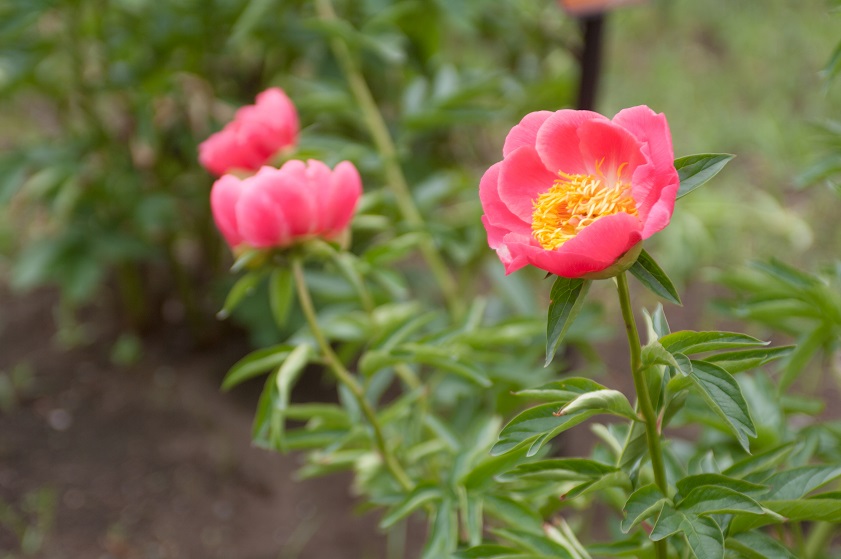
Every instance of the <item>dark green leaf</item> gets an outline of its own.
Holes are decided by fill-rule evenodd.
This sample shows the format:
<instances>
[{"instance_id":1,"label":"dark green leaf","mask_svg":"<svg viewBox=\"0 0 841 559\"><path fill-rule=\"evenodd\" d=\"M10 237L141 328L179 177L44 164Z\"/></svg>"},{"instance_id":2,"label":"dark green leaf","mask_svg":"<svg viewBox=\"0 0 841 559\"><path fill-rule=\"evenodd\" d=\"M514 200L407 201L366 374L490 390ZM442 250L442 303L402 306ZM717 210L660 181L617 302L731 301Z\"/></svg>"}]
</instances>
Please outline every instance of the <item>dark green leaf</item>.
<instances>
[{"instance_id":1,"label":"dark green leaf","mask_svg":"<svg viewBox=\"0 0 841 559\"><path fill-rule=\"evenodd\" d=\"M624 394L616 390L608 389L604 389L582 394L562 408L560 412L561 416L572 414L583 411L595 411L599 413L606 413L623 417L636 421L641 421Z\"/></svg>"},{"instance_id":2,"label":"dark green leaf","mask_svg":"<svg viewBox=\"0 0 841 559\"><path fill-rule=\"evenodd\" d=\"M618 470L618 468L589 459L579 458L555 458L522 464L505 476L507 478L525 478L539 480L564 481L585 481L600 477Z\"/></svg>"},{"instance_id":3,"label":"dark green leaf","mask_svg":"<svg viewBox=\"0 0 841 559\"><path fill-rule=\"evenodd\" d=\"M288 344L282 344L254 351L243 358L233 365L224 378L222 385L222 390L228 390L244 381L264 373L280 365L287 357L294 347Z\"/></svg>"},{"instance_id":4,"label":"dark green leaf","mask_svg":"<svg viewBox=\"0 0 841 559\"><path fill-rule=\"evenodd\" d=\"M230 290L227 296L222 309L217 314L217 318L224 319L228 317L245 297L249 295L263 279L264 274L259 272L248 272L236 281Z\"/></svg>"},{"instance_id":5,"label":"dark green leaf","mask_svg":"<svg viewBox=\"0 0 841 559\"><path fill-rule=\"evenodd\" d=\"M561 416L556 414L564 404L556 402L537 406L526 410L515 417L501 431L498 441L491 450L491 455L501 455L527 443L533 443L526 455L531 457L551 438L599 413L594 410L588 410Z\"/></svg>"},{"instance_id":6,"label":"dark green leaf","mask_svg":"<svg viewBox=\"0 0 841 559\"><path fill-rule=\"evenodd\" d=\"M761 497L763 501L770 500L782 500L799 499L812 491L841 476L841 465L828 465L826 466L804 466L777 473L768 479L764 483L770 487L769 492Z\"/></svg>"},{"instance_id":7,"label":"dark green leaf","mask_svg":"<svg viewBox=\"0 0 841 559\"><path fill-rule=\"evenodd\" d=\"M380 529L388 529L399 521L405 518L418 509L428 503L440 500L443 495L440 487L433 485L419 485L412 490L402 501L393 507L384 515L379 524Z\"/></svg>"},{"instance_id":8,"label":"dark green leaf","mask_svg":"<svg viewBox=\"0 0 841 559\"><path fill-rule=\"evenodd\" d=\"M269 302L273 317L277 326L281 329L285 325L294 295L294 284L291 269L278 267L273 270L269 282Z\"/></svg>"},{"instance_id":9,"label":"dark green leaf","mask_svg":"<svg viewBox=\"0 0 841 559\"><path fill-rule=\"evenodd\" d=\"M720 474L712 473L705 473L688 476L676 482L676 485L680 493L687 496L692 490L702 486L713 486L722 487L742 493L747 493L767 490L767 486L757 484Z\"/></svg>"},{"instance_id":10,"label":"dark green leaf","mask_svg":"<svg viewBox=\"0 0 841 559\"><path fill-rule=\"evenodd\" d=\"M793 350L795 346L779 346L773 347L734 351L717 353L704 358L703 361L715 364L733 374L759 367L788 355Z\"/></svg>"},{"instance_id":11,"label":"dark green leaf","mask_svg":"<svg viewBox=\"0 0 841 559\"><path fill-rule=\"evenodd\" d=\"M581 377L573 377L562 380L548 383L536 388L524 389L513 394L520 396L525 396L536 399L547 401L559 402L563 405L573 400L582 394L593 391L605 389L606 387L590 379Z\"/></svg>"},{"instance_id":12,"label":"dark green leaf","mask_svg":"<svg viewBox=\"0 0 841 559\"><path fill-rule=\"evenodd\" d=\"M664 506L650 535L652 541L658 541L677 533L681 533L685 539L695 559L724 559L724 538L719 526L712 518L693 515L676 510L667 505Z\"/></svg>"},{"instance_id":13,"label":"dark green leaf","mask_svg":"<svg viewBox=\"0 0 841 559\"><path fill-rule=\"evenodd\" d=\"M545 366L549 365L553 359L559 345L567 331L580 311L592 281L587 280L558 277L553 285L550 295L551 302L549 306L547 322L547 337Z\"/></svg>"},{"instance_id":14,"label":"dark green leaf","mask_svg":"<svg viewBox=\"0 0 841 559\"><path fill-rule=\"evenodd\" d=\"M655 294L664 299L677 305L682 305L678 292L671 281L665 273L648 253L643 249L639 257L629 270L643 285Z\"/></svg>"},{"instance_id":15,"label":"dark green leaf","mask_svg":"<svg viewBox=\"0 0 841 559\"><path fill-rule=\"evenodd\" d=\"M760 515L764 513L762 507L753 499L744 494L729 488L721 486L706 485L697 487L691 490L681 501L676 504L676 509L687 514L692 514L701 516L712 514L745 513Z\"/></svg>"},{"instance_id":16,"label":"dark green leaf","mask_svg":"<svg viewBox=\"0 0 841 559\"><path fill-rule=\"evenodd\" d=\"M709 363L701 361L692 361L693 370L690 377L698 388L700 393L710 408L725 421L744 449L749 452L748 437L756 437L756 431L746 402L739 386L735 379L727 371Z\"/></svg>"},{"instance_id":17,"label":"dark green leaf","mask_svg":"<svg viewBox=\"0 0 841 559\"><path fill-rule=\"evenodd\" d=\"M659 342L671 353L682 353L686 355L698 353L743 347L762 346L769 344L745 334L713 331L703 332L684 330L675 332L661 338Z\"/></svg>"},{"instance_id":18,"label":"dark green leaf","mask_svg":"<svg viewBox=\"0 0 841 559\"><path fill-rule=\"evenodd\" d=\"M670 502L662 493L655 484L649 484L638 489L631 494L623 508L625 517L621 524L621 529L623 533L627 533L640 523L653 516L659 514L664 505Z\"/></svg>"},{"instance_id":19,"label":"dark green leaf","mask_svg":"<svg viewBox=\"0 0 841 559\"><path fill-rule=\"evenodd\" d=\"M726 164L736 156L729 154L696 154L676 159L674 163L680 179L680 186L677 195L678 199L688 194L708 181L721 171Z\"/></svg>"},{"instance_id":20,"label":"dark green leaf","mask_svg":"<svg viewBox=\"0 0 841 559\"><path fill-rule=\"evenodd\" d=\"M727 550L732 550L740 552L747 559L797 559L795 555L793 554L780 543L764 533L757 531L752 531L739 534L729 538L725 541Z\"/></svg>"},{"instance_id":21,"label":"dark green leaf","mask_svg":"<svg viewBox=\"0 0 841 559\"><path fill-rule=\"evenodd\" d=\"M724 470L723 474L730 477L739 478L744 478L756 472L772 468L782 462L792 452L793 448L791 442L744 459L736 463Z\"/></svg>"},{"instance_id":22,"label":"dark green leaf","mask_svg":"<svg viewBox=\"0 0 841 559\"><path fill-rule=\"evenodd\" d=\"M542 534L543 518L535 508L526 503L511 496L493 495L486 495L484 505L487 514L522 533Z\"/></svg>"}]
</instances>

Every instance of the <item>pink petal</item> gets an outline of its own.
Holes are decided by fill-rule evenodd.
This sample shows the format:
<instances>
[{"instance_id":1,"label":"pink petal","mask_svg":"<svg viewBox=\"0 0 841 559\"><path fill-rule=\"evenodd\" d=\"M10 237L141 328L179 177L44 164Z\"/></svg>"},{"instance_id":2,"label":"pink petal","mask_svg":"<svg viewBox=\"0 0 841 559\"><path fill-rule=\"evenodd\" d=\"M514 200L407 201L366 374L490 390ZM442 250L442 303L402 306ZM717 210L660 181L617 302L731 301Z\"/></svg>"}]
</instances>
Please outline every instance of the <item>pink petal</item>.
<instances>
[{"instance_id":1,"label":"pink petal","mask_svg":"<svg viewBox=\"0 0 841 559\"><path fill-rule=\"evenodd\" d=\"M482 222L486 229L490 248L494 249L504 266L507 275L526 266L529 262L525 254L520 253L517 257L512 254L506 241L506 237L510 235L517 235L519 234L509 232L502 228L496 227L488 222L487 216L482 216Z\"/></svg>"},{"instance_id":2,"label":"pink petal","mask_svg":"<svg viewBox=\"0 0 841 559\"><path fill-rule=\"evenodd\" d=\"M580 142L577 132L578 128L585 122L594 120L599 121L609 121L606 117L592 111L560 110L551 115L540 128L537 134L535 147L546 168L554 172L562 171L569 174L586 174L590 171L581 155Z\"/></svg>"},{"instance_id":3,"label":"pink petal","mask_svg":"<svg viewBox=\"0 0 841 559\"><path fill-rule=\"evenodd\" d=\"M347 161L342 161L335 167L322 195L319 199L322 231L330 235L338 234L347 228L355 212L357 204L362 192L362 185L360 176L355 166Z\"/></svg>"},{"instance_id":4,"label":"pink petal","mask_svg":"<svg viewBox=\"0 0 841 559\"><path fill-rule=\"evenodd\" d=\"M646 106L637 106L622 110L613 118L613 122L629 131L642 143L648 146L648 156L658 167L665 166L673 166L674 155L671 136L667 120L664 114L656 113Z\"/></svg>"},{"instance_id":5,"label":"pink petal","mask_svg":"<svg viewBox=\"0 0 841 559\"><path fill-rule=\"evenodd\" d=\"M535 149L527 146L523 146L515 150L501 162L498 191L499 197L511 213L526 223L531 223L534 209L533 203L539 195L550 189L557 178L556 174L547 170Z\"/></svg>"},{"instance_id":6,"label":"pink petal","mask_svg":"<svg viewBox=\"0 0 841 559\"><path fill-rule=\"evenodd\" d=\"M595 174L599 171L612 183L616 178L616 173L621 165L626 164L622 171L624 177L629 177L639 165L644 163L645 159L641 151L642 144L629 132L609 121L589 121L584 123L579 127L578 134L580 141L580 151L590 174Z\"/></svg>"},{"instance_id":7,"label":"pink petal","mask_svg":"<svg viewBox=\"0 0 841 559\"><path fill-rule=\"evenodd\" d=\"M505 140L503 151L503 156L506 157L513 151L522 146L527 146L534 147L536 142L537 134L540 127L553 113L549 111L537 111L525 115L519 124L515 125L508 134Z\"/></svg>"},{"instance_id":8,"label":"pink petal","mask_svg":"<svg viewBox=\"0 0 841 559\"><path fill-rule=\"evenodd\" d=\"M532 265L559 276L574 278L604 270L612 265L626 252L641 240L640 223L637 218L629 214L620 213L600 218L558 249L553 251L545 250L531 239L513 234L506 236L505 243L511 253L514 260L525 256Z\"/></svg>"},{"instance_id":9,"label":"pink petal","mask_svg":"<svg viewBox=\"0 0 841 559\"><path fill-rule=\"evenodd\" d=\"M638 106L620 111L612 121L624 127L645 144L643 152L649 160L648 164L637 169L634 173L632 195L636 201L640 217L644 224L643 238L647 238L667 226L673 212L675 199L679 185L679 178L674 168L674 156L670 131L665 115L655 113L647 106Z\"/></svg>"},{"instance_id":10,"label":"pink petal","mask_svg":"<svg viewBox=\"0 0 841 559\"><path fill-rule=\"evenodd\" d=\"M243 239L238 230L236 214L236 206L242 192L242 181L232 175L224 175L214 183L210 195L210 206L215 223L230 247L234 248L242 243Z\"/></svg>"},{"instance_id":11,"label":"pink petal","mask_svg":"<svg viewBox=\"0 0 841 559\"><path fill-rule=\"evenodd\" d=\"M237 218L241 234L250 245L260 248L276 246L281 247L289 245L293 240L291 225L287 220L287 213L283 203L290 198L289 193L284 193L284 188L291 186L294 190L292 196L299 195L299 191L290 180L276 169L264 168L256 175L244 180L245 188L237 208ZM295 225L300 228L300 218Z\"/></svg>"},{"instance_id":12,"label":"pink petal","mask_svg":"<svg viewBox=\"0 0 841 559\"><path fill-rule=\"evenodd\" d=\"M499 178L502 161L490 167L481 178L479 190L480 200L486 217L489 223L510 231L519 231L526 233L530 230L531 226L512 213L499 197Z\"/></svg>"}]
</instances>

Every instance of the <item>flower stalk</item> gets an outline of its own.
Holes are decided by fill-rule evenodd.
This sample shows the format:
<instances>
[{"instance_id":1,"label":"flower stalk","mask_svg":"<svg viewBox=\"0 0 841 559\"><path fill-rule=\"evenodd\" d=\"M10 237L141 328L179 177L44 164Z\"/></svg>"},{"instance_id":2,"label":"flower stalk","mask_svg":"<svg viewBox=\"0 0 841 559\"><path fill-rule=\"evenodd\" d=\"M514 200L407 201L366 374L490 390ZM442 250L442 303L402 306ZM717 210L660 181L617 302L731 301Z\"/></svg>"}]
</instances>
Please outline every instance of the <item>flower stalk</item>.
<instances>
[{"instance_id":1,"label":"flower stalk","mask_svg":"<svg viewBox=\"0 0 841 559\"><path fill-rule=\"evenodd\" d=\"M352 93L357 101L374 143L382 158L387 183L395 197L400 212L407 223L420 230L426 229L423 217L415 204L407 181L403 173L392 137L365 79L353 58L347 45L341 39L335 38L330 43L334 54L347 80ZM429 235L424 235L420 242L420 251L441 290L448 308L454 316L460 316L463 310L463 305L458 293L458 287L451 273ZM339 19L330 0L317 0L315 4L319 17L326 22L337 22Z\"/></svg>"},{"instance_id":2,"label":"flower stalk","mask_svg":"<svg viewBox=\"0 0 841 559\"><path fill-rule=\"evenodd\" d=\"M629 346L631 370L640 411L643 416L650 459L654 474L655 483L663 494L668 496L668 485L666 477L656 412L646 385L642 360L642 348L631 304L627 277L625 271L616 276L620 304ZM655 542L655 550L657 559L667 559L667 548L665 540Z\"/></svg>"},{"instance_id":3,"label":"flower stalk","mask_svg":"<svg viewBox=\"0 0 841 559\"><path fill-rule=\"evenodd\" d=\"M330 370L338 382L345 386L352 394L370 425L373 431L376 445L386 467L391 474L404 490L409 491L415 486L388 447L381 426L374 410L366 398L363 386L357 380L347 369L333 350L318 324L314 307L304 276L302 260L300 256L293 256L291 262L298 298L304 316Z\"/></svg>"}]
</instances>

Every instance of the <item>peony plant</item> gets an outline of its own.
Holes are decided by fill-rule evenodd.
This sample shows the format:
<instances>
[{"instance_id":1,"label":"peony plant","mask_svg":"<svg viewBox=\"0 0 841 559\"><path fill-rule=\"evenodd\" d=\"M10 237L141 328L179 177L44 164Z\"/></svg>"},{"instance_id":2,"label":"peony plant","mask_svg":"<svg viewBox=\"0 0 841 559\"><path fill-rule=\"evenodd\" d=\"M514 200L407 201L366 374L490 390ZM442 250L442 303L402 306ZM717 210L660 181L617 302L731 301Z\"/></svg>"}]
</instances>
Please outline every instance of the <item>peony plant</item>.
<instances>
[{"instance_id":1,"label":"peony plant","mask_svg":"<svg viewBox=\"0 0 841 559\"><path fill-rule=\"evenodd\" d=\"M389 128L343 36L331 43L380 158L366 170L366 196L354 164L290 160L278 169L265 166L249 177L225 173L211 188L211 208L218 228L238 259L233 269L243 272L225 304L225 315L256 285L268 278L269 307L285 340L244 357L229 370L223 389L268 372L254 423L254 443L274 451L303 451L303 477L352 470L354 490L400 550L410 516L427 520L423 549L405 549L405 557L526 559L623 557L685 559L825 557L841 514L841 500L835 491L814 492L841 479L838 430L822 429L818 438L805 436L811 426L786 420L800 408L769 388L772 367L798 368L797 350L736 332L671 330L662 304L642 313L642 328L633 309L631 278L668 304L681 305L679 292L642 243L668 226L679 200L715 176L733 157L727 154L699 154L675 159L667 118L643 105L622 110L611 119L591 111L531 111L501 139L502 159L476 180L487 243L502 263L498 284L525 282L529 267L554 280L549 290L538 280L526 284L539 294L545 316L511 312L482 290L490 282L474 273L458 275L453 257L442 252L433 233L445 219L428 220L418 206ZM615 288L627 345L628 368L613 371L615 387L554 358L562 344L585 346L601 320L588 293L596 280ZM336 382L336 400L329 402L292 402L291 394L299 377L327 372ZM588 420L595 444L586 456L562 445L563 434ZM770 438L762 425L770 408L787 428ZM318 0L315 7L326 25L338 24L330 0ZM374 199L394 200L392 222ZM229 170L222 154L218 163L204 151L206 166Z\"/></svg>"}]
</instances>

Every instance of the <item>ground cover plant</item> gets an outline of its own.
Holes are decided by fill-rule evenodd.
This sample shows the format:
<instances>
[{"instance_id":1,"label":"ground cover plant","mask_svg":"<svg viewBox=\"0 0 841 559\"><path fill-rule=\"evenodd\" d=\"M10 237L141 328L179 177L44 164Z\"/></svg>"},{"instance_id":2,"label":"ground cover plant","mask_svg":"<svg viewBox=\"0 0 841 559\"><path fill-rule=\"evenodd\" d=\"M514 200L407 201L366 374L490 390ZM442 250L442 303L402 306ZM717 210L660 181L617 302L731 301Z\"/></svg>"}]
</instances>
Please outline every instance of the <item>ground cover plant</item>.
<instances>
[{"instance_id":1,"label":"ground cover plant","mask_svg":"<svg viewBox=\"0 0 841 559\"><path fill-rule=\"evenodd\" d=\"M822 350L828 365L836 354L840 311L835 272L811 274L776 259L720 276L740 300L725 305L733 316L766 325L750 335L698 326L672 331L667 316L680 304L703 306L703 300L682 300L677 286L698 274L718 236L752 227L738 212L716 188L697 190L734 158L728 153L675 152L673 145L699 145L683 137L707 122L682 105L666 109L645 98L617 106L606 115L571 110L576 44L556 49L557 35L574 37L577 26L554 5L500 4L490 16L487 4L359 2L254 2L244 9L224 3L184 28L159 29L164 60L177 65L184 55L178 33L203 31L210 46L221 40L207 29L226 24L232 32L225 48L242 58L223 64L188 56L183 93L195 86L214 108L201 114L170 112L172 67L145 62L148 88L126 93L115 84L126 64L91 10L76 20L57 18L74 7L59 3L6 8L21 17L89 31L87 46L68 53L108 72L81 72L80 91L91 111L70 102L65 127L79 130L73 142L55 141L56 164L33 174L44 154L28 145L5 161L7 198L27 194L50 206L46 237L25 250L12 275L21 287L60 275L71 303L95 296L97 285L117 285L135 328L146 321L149 298L177 296L178 307L200 332L210 310L248 324L259 348L232 366L222 388L267 375L254 422L253 442L272 451L300 452L303 478L350 470L358 499L377 516L395 557L414 554L402 545L414 519L425 523L422 557L833 557L832 541L841 513L837 424L826 416L823 401L801 392L803 377L822 387L827 378L812 357ZM593 345L609 336L612 317L622 318L630 363L596 376L605 366ZM196 280L228 259L234 262L227 299L214 307L213 290ZM336 391L332 401L302 401L295 388L303 376L322 376ZM141 115L125 129L100 128L98 110ZM119 17L148 22L153 4L125 3ZM175 278L176 294L155 293L156 270ZM773 221L791 212L774 201L755 213ZM156 138L163 113L196 120L167 120L172 137ZM72 172L78 152L93 154L79 178ZM117 193L111 172L115 167L131 178ZM573 429L590 442L580 447L563 444ZM691 203L701 208L700 219L682 217ZM731 146L703 145L697 151L730 151ZM727 257L740 260L750 251L740 246ZM663 302L635 310L634 299ZM201 10L183 3L173 5L194 16ZM674 284L663 270L678 271Z\"/></svg>"}]
</instances>

